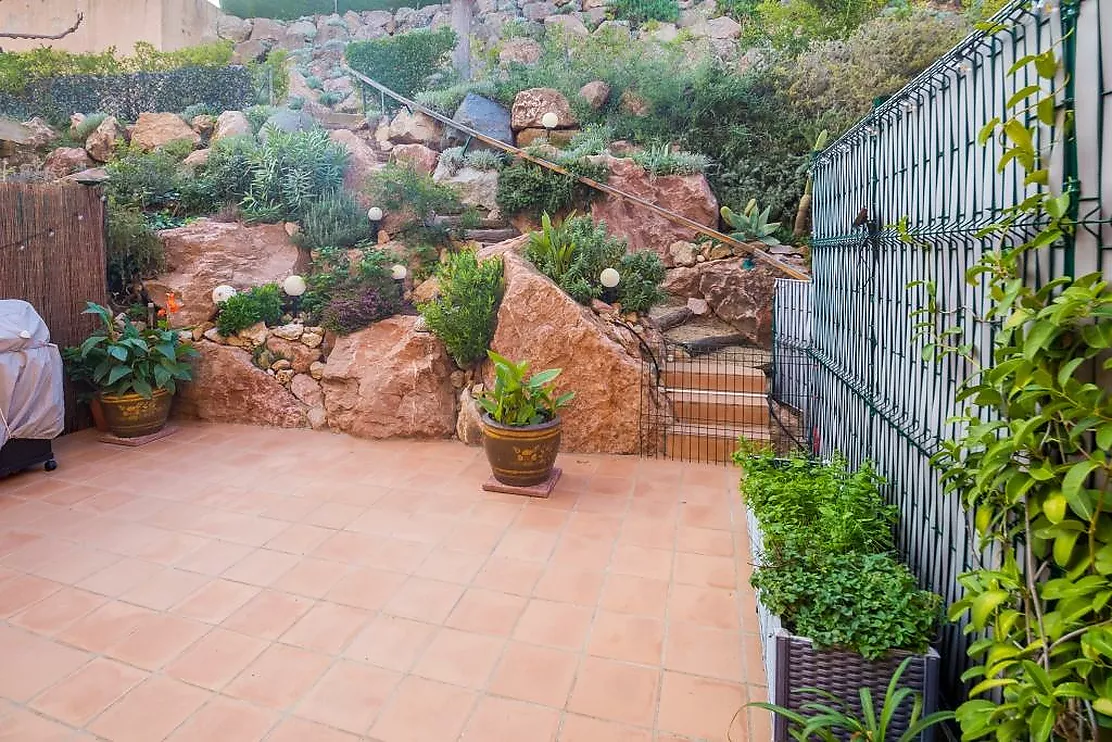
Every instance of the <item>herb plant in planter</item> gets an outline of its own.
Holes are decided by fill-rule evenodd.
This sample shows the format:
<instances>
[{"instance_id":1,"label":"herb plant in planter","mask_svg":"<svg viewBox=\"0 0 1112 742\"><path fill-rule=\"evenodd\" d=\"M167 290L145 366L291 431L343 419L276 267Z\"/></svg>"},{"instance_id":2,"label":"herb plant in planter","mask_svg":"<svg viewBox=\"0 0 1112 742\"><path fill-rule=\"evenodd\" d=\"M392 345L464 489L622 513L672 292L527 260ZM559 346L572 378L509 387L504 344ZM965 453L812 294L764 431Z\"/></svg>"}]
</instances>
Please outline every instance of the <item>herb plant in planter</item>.
<instances>
[{"instance_id":1,"label":"herb plant in planter","mask_svg":"<svg viewBox=\"0 0 1112 742\"><path fill-rule=\"evenodd\" d=\"M178 381L191 380L189 359L197 354L191 344L183 341L178 333L163 326L141 330L128 319L122 318L118 323L108 308L89 302L85 314L97 315L103 326L78 346L67 349L66 354L94 388L110 432L121 438L139 437L157 432L165 425Z\"/></svg>"},{"instance_id":2,"label":"herb plant in planter","mask_svg":"<svg viewBox=\"0 0 1112 742\"><path fill-rule=\"evenodd\" d=\"M893 529L898 513L882 499L879 487L883 482L868 464L852 472L840 456L825 464L802 458L776 459L770 454L743 448L734 457L746 472L741 487L748 508L755 564L751 583L757 589L770 692L775 703L797 712L827 694L854 713L862 712L860 688L883 694L902 662L907 661L901 685L923 696L923 708L929 713L935 709L938 656L928 645L941 618L941 597L919 588L912 573L894 557ZM912 726L911 707L897 709L890 726L897 736ZM775 741L785 742L793 732L791 715L778 714L775 725Z\"/></svg>"},{"instance_id":3,"label":"herb plant in planter","mask_svg":"<svg viewBox=\"0 0 1112 742\"><path fill-rule=\"evenodd\" d=\"M502 484L521 487L535 486L546 481L552 474L561 438L561 419L557 412L574 398L574 391L557 396L554 383L562 369L549 369L527 377L529 366L527 361L513 362L492 351L487 351L496 371L493 388L477 399L483 410L483 428L484 448L494 476Z\"/></svg>"}]
</instances>

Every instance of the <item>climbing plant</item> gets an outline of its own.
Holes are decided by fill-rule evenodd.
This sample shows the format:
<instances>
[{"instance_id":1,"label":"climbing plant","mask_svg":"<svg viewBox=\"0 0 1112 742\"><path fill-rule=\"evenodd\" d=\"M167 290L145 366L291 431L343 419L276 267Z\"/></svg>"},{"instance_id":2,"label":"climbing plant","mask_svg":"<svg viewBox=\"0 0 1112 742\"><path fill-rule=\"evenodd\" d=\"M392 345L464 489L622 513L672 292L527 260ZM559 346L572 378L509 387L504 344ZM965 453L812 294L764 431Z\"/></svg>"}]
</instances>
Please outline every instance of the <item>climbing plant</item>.
<instances>
[{"instance_id":1,"label":"climbing plant","mask_svg":"<svg viewBox=\"0 0 1112 742\"><path fill-rule=\"evenodd\" d=\"M946 327L933 284L923 283L929 300L918 316L918 329L928 337L927 354L958 354L976 368L958 393L967 406L956 419L962 434L944 444L934 458L947 492L959 494L970 513L986 555L983 567L960 576L964 596L951 607L950 619L967 621L967 630L978 635L968 651L975 663L962 678L971 684L969 699L956 710L964 740L1064 740L1075 742L1104 739L1112 727L1112 483L1112 394L1107 376L1112 368L1112 289L1100 273L1059 277L1039 287L1025 280L1024 266L1048 249L1069 249L1076 225L1078 183L1068 176L1059 194L1049 187L1049 174L1038 145L1040 130L1073 137L1069 94L1062 94L1061 43L1042 53L1017 60L1008 74L1027 74L1034 83L1020 88L1007 103L1008 118L991 120L978 136L982 146L995 138L1004 147L997 168L1019 167L1031 194L980 233L994 245L966 274L969 284L987 289L988 307L973 327L992 330L991 360L980 366L967 328Z\"/></svg>"}]
</instances>

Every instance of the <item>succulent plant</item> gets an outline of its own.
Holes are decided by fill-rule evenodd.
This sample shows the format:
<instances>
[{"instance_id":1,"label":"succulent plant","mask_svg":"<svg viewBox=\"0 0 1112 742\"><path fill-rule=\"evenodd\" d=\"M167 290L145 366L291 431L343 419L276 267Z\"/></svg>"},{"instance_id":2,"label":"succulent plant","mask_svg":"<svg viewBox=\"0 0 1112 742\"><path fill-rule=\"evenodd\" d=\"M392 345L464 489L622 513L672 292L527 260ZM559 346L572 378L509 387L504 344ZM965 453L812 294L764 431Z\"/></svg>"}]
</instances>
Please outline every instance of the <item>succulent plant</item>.
<instances>
[{"instance_id":1,"label":"succulent plant","mask_svg":"<svg viewBox=\"0 0 1112 742\"><path fill-rule=\"evenodd\" d=\"M751 199L740 214L725 206L721 207L721 215L726 224L733 230L730 236L738 241L747 242L757 241L767 245L779 245L780 241L773 235L780 227L781 222L768 222L771 207L758 211L756 199Z\"/></svg>"}]
</instances>

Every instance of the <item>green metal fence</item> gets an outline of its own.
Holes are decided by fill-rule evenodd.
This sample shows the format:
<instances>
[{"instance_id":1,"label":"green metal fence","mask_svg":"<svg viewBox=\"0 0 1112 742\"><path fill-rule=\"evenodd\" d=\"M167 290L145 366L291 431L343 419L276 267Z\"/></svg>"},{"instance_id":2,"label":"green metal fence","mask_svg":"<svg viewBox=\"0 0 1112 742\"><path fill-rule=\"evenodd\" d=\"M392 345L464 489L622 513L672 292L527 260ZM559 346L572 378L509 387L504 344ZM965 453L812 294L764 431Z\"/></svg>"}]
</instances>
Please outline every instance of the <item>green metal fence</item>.
<instances>
[{"instance_id":1,"label":"green metal fence","mask_svg":"<svg viewBox=\"0 0 1112 742\"><path fill-rule=\"evenodd\" d=\"M1101 38L1112 38L1112 0L1042 0L1033 4L1026 0L1001 10L1002 30L971 35L818 156L815 173L813 267L809 320L792 311L788 293L800 290L793 282L783 282L777 317L778 329L809 323L808 331L794 330L792 337L806 336L815 371L807 383L812 403L807 415L820 455L842 450L853 462L871 458L890 481L891 498L902 508L898 539L902 553L924 584L953 602L959 594L956 576L992 556L977 553L966 516L955 498L944 497L928 458L956 432L947 419L957 411L954 394L969 370L959 361L924 361L911 314L925 303L924 295L908 285L917 280L935 281L941 308L957 320L962 309L984 307L983 286L968 286L963 275L987 246L975 233L1024 196L1022 174L1010 167L998 174L999 142L980 147L975 139L984 122L1003 114L1008 96L1033 80L1007 72L1017 58L1040 52L1066 38L1059 122L1072 110L1073 130L1044 128L1036 138L1052 173L1050 188L1080 182L1077 238L1027 262L1028 279L1037 284L1057 276L1101 270L1112 276L1112 204L1102 197L1112 189L1112 163L1104 141L1112 138L1112 50L1102 47ZM950 703L960 699L967 641L959 626L947 625L939 639L944 661L943 694ZM930 247L905 244L891 226L905 216L911 232ZM967 325L966 336L984 354L991 348L991 335Z\"/></svg>"}]
</instances>

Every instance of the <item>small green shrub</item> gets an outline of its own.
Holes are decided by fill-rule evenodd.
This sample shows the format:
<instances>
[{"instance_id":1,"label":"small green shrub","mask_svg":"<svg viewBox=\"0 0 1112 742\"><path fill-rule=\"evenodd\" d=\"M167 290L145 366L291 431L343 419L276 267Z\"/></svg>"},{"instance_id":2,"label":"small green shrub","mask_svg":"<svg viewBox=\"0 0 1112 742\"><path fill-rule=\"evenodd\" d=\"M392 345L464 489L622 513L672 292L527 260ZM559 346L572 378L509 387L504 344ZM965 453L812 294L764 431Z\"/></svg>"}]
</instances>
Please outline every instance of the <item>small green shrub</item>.
<instances>
[{"instance_id":1,"label":"small green shrub","mask_svg":"<svg viewBox=\"0 0 1112 742\"><path fill-rule=\"evenodd\" d=\"M194 118L200 115L218 116L223 112L216 109L216 107L206 103L202 102L189 105L181 111L180 116L187 124L191 124Z\"/></svg>"},{"instance_id":2,"label":"small green shrub","mask_svg":"<svg viewBox=\"0 0 1112 742\"><path fill-rule=\"evenodd\" d=\"M453 116L465 97L470 93L486 97L493 97L496 93L496 87L493 80L480 80L457 83L446 88L424 90L417 93L414 98L418 102L446 116Z\"/></svg>"},{"instance_id":3,"label":"small green shrub","mask_svg":"<svg viewBox=\"0 0 1112 742\"><path fill-rule=\"evenodd\" d=\"M334 194L323 198L310 205L305 212L297 239L299 244L311 251L327 247L350 247L371 238L370 223L364 210L349 193L341 190Z\"/></svg>"},{"instance_id":4,"label":"small green shrub","mask_svg":"<svg viewBox=\"0 0 1112 742\"><path fill-rule=\"evenodd\" d=\"M343 146L335 142L322 130L291 132L273 131L265 142L250 152L251 179L241 203L244 212L251 220L269 222L282 220L298 222L313 201L334 194L341 186L348 153Z\"/></svg>"},{"instance_id":5,"label":"small green shrub","mask_svg":"<svg viewBox=\"0 0 1112 742\"><path fill-rule=\"evenodd\" d=\"M237 203L246 195L252 179L252 164L257 143L253 137L245 135L219 139L210 149L210 156L198 177L208 183L216 203Z\"/></svg>"},{"instance_id":6,"label":"small green shrub","mask_svg":"<svg viewBox=\"0 0 1112 742\"><path fill-rule=\"evenodd\" d=\"M495 171L500 170L506 165L506 156L501 152L493 150L479 149L481 150L471 150L464 155L463 162L465 166L484 171Z\"/></svg>"},{"instance_id":7,"label":"small green shrub","mask_svg":"<svg viewBox=\"0 0 1112 742\"><path fill-rule=\"evenodd\" d=\"M83 143L87 140L88 136L94 132L103 122L107 118L107 114L101 113L93 113L87 115L83 121L73 129L72 134L73 138L78 142Z\"/></svg>"},{"instance_id":8,"label":"small green shrub","mask_svg":"<svg viewBox=\"0 0 1112 742\"><path fill-rule=\"evenodd\" d=\"M120 204L115 199L109 198L107 210L107 238L106 243L108 283L110 292L115 296L124 296L135 281L153 277L165 267L165 260L163 244L144 218L143 213L137 208Z\"/></svg>"},{"instance_id":9,"label":"small green shrub","mask_svg":"<svg viewBox=\"0 0 1112 742\"><path fill-rule=\"evenodd\" d=\"M675 175L688 175L704 173L711 163L710 157L701 154L682 151L674 151L670 145L655 145L647 149L634 153L632 159L645 170L651 174L660 176Z\"/></svg>"},{"instance_id":10,"label":"small green shrub","mask_svg":"<svg viewBox=\"0 0 1112 742\"><path fill-rule=\"evenodd\" d=\"M270 326L280 324L283 313L283 301L281 289L277 284L265 284L233 296L221 304L216 323L218 332L222 335L229 336L260 322Z\"/></svg>"},{"instance_id":11,"label":"small green shrub","mask_svg":"<svg viewBox=\"0 0 1112 742\"><path fill-rule=\"evenodd\" d=\"M317 76L313 75L309 75L305 80L307 87L313 90L323 90L323 85L321 81Z\"/></svg>"},{"instance_id":12,"label":"small green shrub","mask_svg":"<svg viewBox=\"0 0 1112 742\"><path fill-rule=\"evenodd\" d=\"M106 168L109 177L106 188L108 195L119 205L143 209L168 207L176 209L182 178L179 167L180 159L164 149L147 152L134 148L122 148Z\"/></svg>"},{"instance_id":13,"label":"small green shrub","mask_svg":"<svg viewBox=\"0 0 1112 742\"><path fill-rule=\"evenodd\" d=\"M382 209L393 212L407 212L413 215L412 225L424 224L435 214L459 213L463 207L456 192L447 186L436 182L427 174L419 173L410 166L398 164L391 164L374 174L368 184L368 192L373 202Z\"/></svg>"},{"instance_id":14,"label":"small green shrub","mask_svg":"<svg viewBox=\"0 0 1112 742\"><path fill-rule=\"evenodd\" d=\"M677 20L679 15L679 6L677 0L614 0L609 7L615 18L629 21L635 25L640 25L650 21L654 21L671 23Z\"/></svg>"},{"instance_id":15,"label":"small green shrub","mask_svg":"<svg viewBox=\"0 0 1112 742\"><path fill-rule=\"evenodd\" d=\"M457 42L456 34L447 26L434 31L421 29L373 40L347 44L345 55L352 68L406 97L410 97L425 86L428 79L444 67Z\"/></svg>"},{"instance_id":16,"label":"small green shrub","mask_svg":"<svg viewBox=\"0 0 1112 742\"><path fill-rule=\"evenodd\" d=\"M585 203L594 196L594 190L580 184L575 177L563 175L523 160L517 160L502 171L499 180L496 199L499 208L504 214L535 213L559 213L573 206ZM601 181L605 180L607 174L606 167L593 165L583 161L561 159L559 163L571 173Z\"/></svg>"},{"instance_id":17,"label":"small green shrub","mask_svg":"<svg viewBox=\"0 0 1112 742\"><path fill-rule=\"evenodd\" d=\"M289 93L289 69L290 51L279 48L270 50L262 62L252 62L247 66L251 72L255 91L256 102L263 105L274 105L286 99Z\"/></svg>"},{"instance_id":18,"label":"small green shrub","mask_svg":"<svg viewBox=\"0 0 1112 742\"><path fill-rule=\"evenodd\" d=\"M391 276L390 265L395 259L377 248L364 247L354 264L344 249L330 247L319 250L307 280L308 290L302 300L302 309L327 329L342 334L354 332L399 311L402 305L402 291Z\"/></svg>"},{"instance_id":19,"label":"small green shrub","mask_svg":"<svg viewBox=\"0 0 1112 742\"><path fill-rule=\"evenodd\" d=\"M644 250L638 252L624 255L617 266L621 279L617 291L618 302L624 311L646 312L652 307L663 302L668 297L662 286L666 274L663 262L655 251Z\"/></svg>"},{"instance_id":20,"label":"small green shrub","mask_svg":"<svg viewBox=\"0 0 1112 742\"><path fill-rule=\"evenodd\" d=\"M318 102L322 105L331 107L343 101L345 98L344 94L337 91L325 91L318 96Z\"/></svg>"},{"instance_id":21,"label":"small green shrub","mask_svg":"<svg viewBox=\"0 0 1112 742\"><path fill-rule=\"evenodd\" d=\"M464 250L451 254L446 263L441 265L436 274L439 285L439 298L418 307L428 326L444 343L449 353L461 368L467 368L483 360L494 334L495 322L503 290L502 262L498 257L479 262L473 250Z\"/></svg>"}]
</instances>

